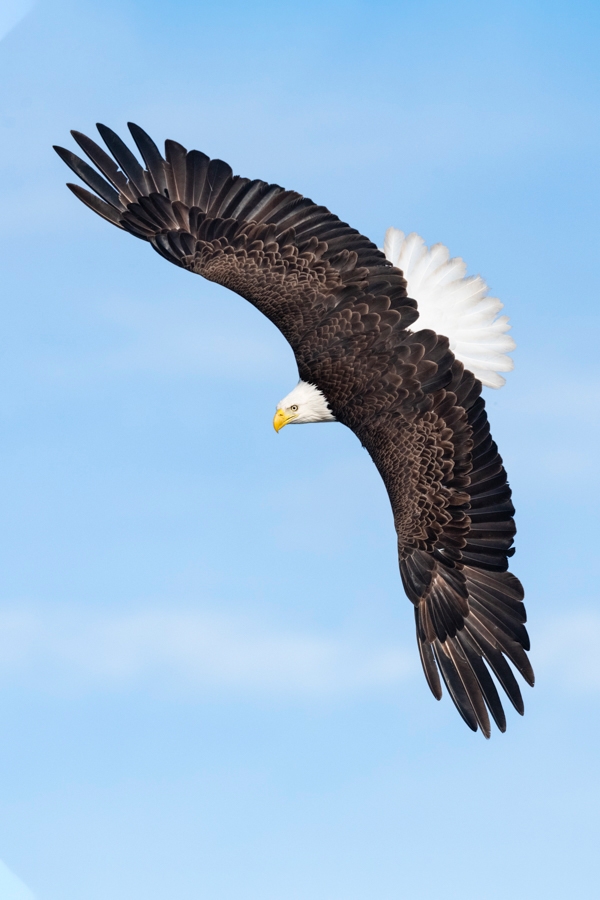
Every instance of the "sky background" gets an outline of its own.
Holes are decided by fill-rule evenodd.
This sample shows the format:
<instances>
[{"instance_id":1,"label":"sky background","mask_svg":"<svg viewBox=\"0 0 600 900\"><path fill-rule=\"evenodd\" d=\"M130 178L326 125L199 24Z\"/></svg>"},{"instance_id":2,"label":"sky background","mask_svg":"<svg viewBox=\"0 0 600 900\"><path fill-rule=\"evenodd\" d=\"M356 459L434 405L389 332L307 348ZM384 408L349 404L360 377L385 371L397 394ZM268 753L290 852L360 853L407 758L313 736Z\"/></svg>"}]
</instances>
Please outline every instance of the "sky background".
<instances>
[{"instance_id":1,"label":"sky background","mask_svg":"<svg viewBox=\"0 0 600 900\"><path fill-rule=\"evenodd\" d=\"M600 5L594 2L397 2L210 3L199 0L40 0L34 5L6 0L0 16L0 258L3 319L0 334L0 859L0 900L460 900L555 900L596 895L599 828L600 601L597 578L598 319ZM513 569L525 583L537 687L525 690L526 716L508 711L508 732L486 741L465 727L447 697L436 704L419 669L411 609L400 585L391 515L381 480L356 439L340 425L272 430L273 407L297 380L292 353L275 328L239 297L178 269L87 211L63 186L72 177L50 148L56 142L75 149L68 132L104 122L124 135L127 120L137 121L160 143L168 137L227 160L239 174L274 181L308 195L381 244L390 224L444 243L486 279L512 319L516 368L500 392L486 390L491 422L513 485L519 531Z\"/></svg>"}]
</instances>

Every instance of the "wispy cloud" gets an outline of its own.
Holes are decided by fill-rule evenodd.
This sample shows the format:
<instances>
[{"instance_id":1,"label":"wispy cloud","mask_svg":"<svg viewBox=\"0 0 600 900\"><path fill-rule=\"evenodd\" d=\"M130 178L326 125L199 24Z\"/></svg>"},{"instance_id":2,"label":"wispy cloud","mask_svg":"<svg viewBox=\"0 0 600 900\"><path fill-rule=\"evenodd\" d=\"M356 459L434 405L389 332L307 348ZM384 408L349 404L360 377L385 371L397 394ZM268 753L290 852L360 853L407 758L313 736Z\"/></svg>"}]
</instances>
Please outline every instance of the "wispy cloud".
<instances>
[{"instance_id":1,"label":"wispy cloud","mask_svg":"<svg viewBox=\"0 0 600 900\"><path fill-rule=\"evenodd\" d=\"M271 630L245 617L203 612L151 610L90 616L63 608L49 611L5 609L0 615L0 683L25 682L32 687L81 692L90 689L129 690L145 684L166 692L209 694L214 691L288 698L347 694L397 683L410 676L415 668L415 655L393 644L373 644L356 635L328 635Z\"/></svg>"},{"instance_id":2,"label":"wispy cloud","mask_svg":"<svg viewBox=\"0 0 600 900\"><path fill-rule=\"evenodd\" d=\"M0 40L2 40L11 29L16 26L21 19L31 10L34 4L34 0L2 0L0 7Z\"/></svg>"},{"instance_id":3,"label":"wispy cloud","mask_svg":"<svg viewBox=\"0 0 600 900\"><path fill-rule=\"evenodd\" d=\"M4 900L34 900L34 895L26 886L4 863L0 861L0 897Z\"/></svg>"},{"instance_id":4,"label":"wispy cloud","mask_svg":"<svg viewBox=\"0 0 600 900\"><path fill-rule=\"evenodd\" d=\"M125 692L141 688L167 695L202 697L221 695L287 700L348 696L400 684L418 674L416 648L369 638L355 629L333 633L298 631L273 628L249 616L188 609L166 610L155 607L138 611L93 613L71 606L28 608L11 607L0 611L0 688L17 685L30 689L70 695L92 691ZM538 677L579 693L600 692L600 612L583 610L567 616L550 619L534 633L533 657Z\"/></svg>"}]
</instances>

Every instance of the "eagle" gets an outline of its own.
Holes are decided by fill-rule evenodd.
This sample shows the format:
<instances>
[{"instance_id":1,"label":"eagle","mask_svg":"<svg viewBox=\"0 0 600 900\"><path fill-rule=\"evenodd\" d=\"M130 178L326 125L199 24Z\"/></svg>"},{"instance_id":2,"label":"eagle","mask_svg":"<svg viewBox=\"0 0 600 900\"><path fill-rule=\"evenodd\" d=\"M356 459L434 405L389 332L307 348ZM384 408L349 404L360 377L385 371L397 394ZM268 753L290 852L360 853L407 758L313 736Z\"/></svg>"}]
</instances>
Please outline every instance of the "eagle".
<instances>
[{"instance_id":1,"label":"eagle","mask_svg":"<svg viewBox=\"0 0 600 900\"><path fill-rule=\"evenodd\" d=\"M109 153L79 131L70 132L95 168L66 148L54 149L93 193L77 184L67 184L76 197L111 224L148 243L168 261L237 292L270 319L291 345L298 366L299 384L277 405L273 424L277 431L289 424L339 422L351 429L369 453L388 491L396 531L401 581L414 610L417 644L426 680L436 700L442 697L442 681L468 728L491 736L490 715L502 733L507 721L493 674L519 714L524 712L522 694L511 664L533 686L522 584L507 568L514 551L514 509L503 463L490 433L481 384L499 388L512 362L506 353L514 347L506 317L496 316L503 304L487 295L487 284L479 277L465 278L465 265L439 244L428 250L421 238L389 228L383 250L326 209L296 192L262 180L236 176L227 163L167 139L164 154L138 125L128 124L143 164L115 132L100 123L97 127Z\"/></svg>"}]
</instances>

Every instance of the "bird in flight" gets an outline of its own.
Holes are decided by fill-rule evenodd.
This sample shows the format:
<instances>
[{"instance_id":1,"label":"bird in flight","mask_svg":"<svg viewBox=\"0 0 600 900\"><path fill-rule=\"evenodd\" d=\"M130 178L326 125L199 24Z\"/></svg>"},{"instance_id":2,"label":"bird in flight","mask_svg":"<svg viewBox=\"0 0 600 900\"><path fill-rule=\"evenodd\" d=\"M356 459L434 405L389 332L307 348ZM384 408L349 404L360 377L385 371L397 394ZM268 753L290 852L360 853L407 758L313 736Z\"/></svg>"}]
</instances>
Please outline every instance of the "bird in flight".
<instances>
[{"instance_id":1,"label":"bird in flight","mask_svg":"<svg viewBox=\"0 0 600 900\"><path fill-rule=\"evenodd\" d=\"M509 660L530 686L534 684L521 582L507 569L515 532L511 493L498 449L490 434L481 385L500 387L505 381L499 373L513 367L506 352L514 348L506 318L496 316L503 304L489 296L482 278L465 278L465 265L439 244L428 250L421 238L389 228L383 250L324 208L298 193L264 181L235 176L229 164L167 139L164 157L141 127L128 125L144 165L112 130L100 124L98 130L111 155L86 136L74 130L73 137L96 169L65 148L55 148L62 159L94 193L72 183L67 186L86 205L119 228L146 241L168 261L237 292L271 320L290 343L298 365L299 383L277 406L273 425L277 431L288 424L338 421L350 428L368 451L385 484L392 506L402 583L414 610L418 648L427 683L437 700L442 697L442 680L466 725L490 737L490 713L501 732L507 728L505 715L492 672L518 712L523 713L522 695Z\"/></svg>"}]
</instances>

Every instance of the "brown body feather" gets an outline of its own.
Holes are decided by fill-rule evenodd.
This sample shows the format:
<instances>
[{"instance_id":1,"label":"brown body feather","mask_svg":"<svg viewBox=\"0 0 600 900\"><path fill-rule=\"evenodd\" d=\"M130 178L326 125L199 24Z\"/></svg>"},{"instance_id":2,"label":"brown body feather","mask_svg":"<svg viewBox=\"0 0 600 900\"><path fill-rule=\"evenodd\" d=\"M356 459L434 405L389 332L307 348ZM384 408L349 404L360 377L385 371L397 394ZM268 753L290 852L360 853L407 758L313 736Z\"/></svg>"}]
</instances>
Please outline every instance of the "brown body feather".
<instances>
[{"instance_id":1,"label":"brown body feather","mask_svg":"<svg viewBox=\"0 0 600 900\"><path fill-rule=\"evenodd\" d=\"M147 134L133 124L130 129L146 165L145 170L119 137L102 125L98 129L117 163L90 139L73 131L76 140L104 177L69 151L56 147L60 156L94 192L69 184L77 197L113 224L147 241L169 261L227 287L249 300L279 328L294 349L301 379L320 388L336 418L355 432L374 460L387 488L395 518L402 583L415 609L417 637L424 672L434 696L441 697L440 672L454 702L469 727L490 736L488 709L501 731L507 723L488 665L520 714L524 703L507 657L530 685L534 676L525 652L529 648L521 583L507 571L515 530L510 490L497 448L490 435L479 382L452 356L446 338L428 330L408 332L418 318L415 300L407 298L405 278L368 239L313 202L279 186L235 176L227 164L167 140L164 159Z\"/></svg>"}]
</instances>

